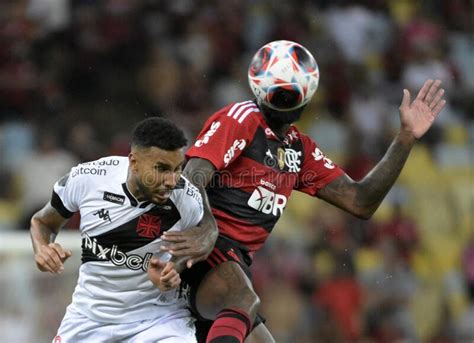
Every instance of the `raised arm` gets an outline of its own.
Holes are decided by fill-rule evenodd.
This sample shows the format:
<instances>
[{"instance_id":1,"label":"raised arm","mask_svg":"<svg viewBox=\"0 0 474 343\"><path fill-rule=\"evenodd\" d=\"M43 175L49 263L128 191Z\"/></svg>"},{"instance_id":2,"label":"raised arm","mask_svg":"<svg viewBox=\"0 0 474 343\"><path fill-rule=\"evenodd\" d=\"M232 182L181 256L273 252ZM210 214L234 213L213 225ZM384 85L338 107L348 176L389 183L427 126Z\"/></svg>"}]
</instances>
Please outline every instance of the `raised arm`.
<instances>
[{"instance_id":1,"label":"raised arm","mask_svg":"<svg viewBox=\"0 0 474 343\"><path fill-rule=\"evenodd\" d=\"M166 248L175 258L188 256L190 258L185 258L188 269L195 263L206 259L211 252L217 239L218 233L217 225L213 216L211 210L206 192L206 188L213 176L215 171L214 167L209 161L199 158L191 158L188 162L183 172L184 176L198 188L202 196L204 213L203 218L199 226L183 232L173 232L167 231L163 234L162 239L170 243Z\"/></svg>"},{"instance_id":2,"label":"raised arm","mask_svg":"<svg viewBox=\"0 0 474 343\"><path fill-rule=\"evenodd\" d=\"M415 100L411 103L409 91L405 89L402 102L399 109L401 125L400 130L382 159L363 179L357 182L346 175L339 177L318 192L318 197L362 219L369 219L377 209L384 198L398 177L416 140L423 137L447 102L443 98L444 90L439 88L441 81L427 80L420 90Z\"/></svg>"},{"instance_id":3,"label":"raised arm","mask_svg":"<svg viewBox=\"0 0 474 343\"><path fill-rule=\"evenodd\" d=\"M49 201L41 210L34 214L31 220L31 224L30 231L33 248L35 255L35 261L39 270L43 272L60 273L64 270L63 262L72 255L71 251L63 249L60 244L54 242L56 236L62 226L66 223L68 219L63 217L56 209L52 207Z\"/></svg>"}]
</instances>

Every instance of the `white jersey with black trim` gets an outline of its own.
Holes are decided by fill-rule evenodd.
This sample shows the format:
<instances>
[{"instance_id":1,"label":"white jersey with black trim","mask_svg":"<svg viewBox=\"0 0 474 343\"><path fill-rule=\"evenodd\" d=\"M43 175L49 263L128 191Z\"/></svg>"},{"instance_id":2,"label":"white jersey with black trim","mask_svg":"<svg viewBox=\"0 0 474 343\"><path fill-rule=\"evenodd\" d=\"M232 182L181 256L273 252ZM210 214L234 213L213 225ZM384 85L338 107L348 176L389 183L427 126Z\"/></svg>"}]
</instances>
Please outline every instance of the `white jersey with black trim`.
<instances>
[{"instance_id":1,"label":"white jersey with black trim","mask_svg":"<svg viewBox=\"0 0 474 343\"><path fill-rule=\"evenodd\" d=\"M185 290L179 289L163 293L153 286L146 273L149 260L154 253L159 253L162 242L160 236L165 231L185 230L197 225L202 220L203 210L201 193L183 176L165 204L156 204L149 202L139 202L128 189L126 184L129 162L127 157L111 156L92 162L79 164L55 184L51 204L63 216L67 218L79 210L81 218L80 228L82 239L82 264L80 268L78 282L74 292L71 307L94 320L112 323L126 323L153 318L187 306ZM171 258L168 253L161 253L161 259Z\"/></svg>"}]
</instances>

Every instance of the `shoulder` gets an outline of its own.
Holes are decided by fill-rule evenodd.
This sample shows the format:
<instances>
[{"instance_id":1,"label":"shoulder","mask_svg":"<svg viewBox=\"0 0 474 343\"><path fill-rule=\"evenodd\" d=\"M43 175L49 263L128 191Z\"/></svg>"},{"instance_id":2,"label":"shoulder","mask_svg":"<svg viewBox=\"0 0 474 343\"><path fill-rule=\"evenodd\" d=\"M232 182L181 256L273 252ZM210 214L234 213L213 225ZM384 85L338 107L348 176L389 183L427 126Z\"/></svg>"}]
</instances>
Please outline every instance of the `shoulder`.
<instances>
[{"instance_id":1,"label":"shoulder","mask_svg":"<svg viewBox=\"0 0 474 343\"><path fill-rule=\"evenodd\" d=\"M193 185L188 179L183 176L182 175L177 185L173 194L174 199L178 206L184 207L189 210L196 208L202 211L202 196L198 188Z\"/></svg>"},{"instance_id":2,"label":"shoulder","mask_svg":"<svg viewBox=\"0 0 474 343\"><path fill-rule=\"evenodd\" d=\"M301 145L302 145L304 149L312 148L313 149L317 146L316 142L309 136L307 134L303 133L294 125L293 125L289 128L287 139L291 142L289 143L294 143L295 141L299 141Z\"/></svg>"},{"instance_id":3,"label":"shoulder","mask_svg":"<svg viewBox=\"0 0 474 343\"><path fill-rule=\"evenodd\" d=\"M204 211L202 198L201 194L197 188L192 184L182 175L181 178L177 186L173 192L171 197L171 201L173 202L181 216L183 228L197 225L202 218Z\"/></svg>"},{"instance_id":4,"label":"shoulder","mask_svg":"<svg viewBox=\"0 0 474 343\"><path fill-rule=\"evenodd\" d=\"M296 126L292 125L289 132L288 137L290 141L293 139L293 144L296 140L297 143L302 149L305 160L308 158L313 159L317 161L322 159L325 157L318 146L318 144L309 136L301 132Z\"/></svg>"},{"instance_id":5,"label":"shoulder","mask_svg":"<svg viewBox=\"0 0 474 343\"><path fill-rule=\"evenodd\" d=\"M191 183L185 176L181 176L178 186L182 191L182 196L188 200L193 199L197 201L202 202L202 196L198 188Z\"/></svg>"},{"instance_id":6,"label":"shoulder","mask_svg":"<svg viewBox=\"0 0 474 343\"><path fill-rule=\"evenodd\" d=\"M339 170L339 167L329 158L325 154L321 149L315 140L309 136L305 134L300 133L296 128L297 127L292 126L299 134L299 138L301 142L305 158L305 160L314 161L321 164L321 166L329 170Z\"/></svg>"},{"instance_id":7,"label":"shoulder","mask_svg":"<svg viewBox=\"0 0 474 343\"><path fill-rule=\"evenodd\" d=\"M236 121L237 123L242 124L245 122L254 122L256 117L250 114L260 112L259 107L251 100L246 101L233 103L227 106L226 116Z\"/></svg>"},{"instance_id":8,"label":"shoulder","mask_svg":"<svg viewBox=\"0 0 474 343\"><path fill-rule=\"evenodd\" d=\"M254 125L259 123L258 117L253 114L261 112L255 102L251 100L241 102L235 102L228 105L224 107L215 113L211 118L212 119L224 121L232 125L239 126L249 126Z\"/></svg>"}]
</instances>

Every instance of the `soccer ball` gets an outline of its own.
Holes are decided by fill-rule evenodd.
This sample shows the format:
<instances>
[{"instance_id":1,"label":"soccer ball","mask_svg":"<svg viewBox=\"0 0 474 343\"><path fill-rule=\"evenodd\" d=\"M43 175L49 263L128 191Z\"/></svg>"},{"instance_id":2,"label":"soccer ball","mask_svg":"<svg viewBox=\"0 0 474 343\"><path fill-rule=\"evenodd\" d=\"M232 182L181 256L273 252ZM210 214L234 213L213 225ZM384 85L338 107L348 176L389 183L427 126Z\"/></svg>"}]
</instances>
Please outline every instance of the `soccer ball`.
<instances>
[{"instance_id":1,"label":"soccer ball","mask_svg":"<svg viewBox=\"0 0 474 343\"><path fill-rule=\"evenodd\" d=\"M253 93L259 102L275 110L282 111L290 111L298 108L308 103L317 89L319 81L319 70L316 61L309 51L301 45L295 42L283 40L268 43L258 50L251 62L248 72L248 78L250 87Z\"/></svg>"}]
</instances>

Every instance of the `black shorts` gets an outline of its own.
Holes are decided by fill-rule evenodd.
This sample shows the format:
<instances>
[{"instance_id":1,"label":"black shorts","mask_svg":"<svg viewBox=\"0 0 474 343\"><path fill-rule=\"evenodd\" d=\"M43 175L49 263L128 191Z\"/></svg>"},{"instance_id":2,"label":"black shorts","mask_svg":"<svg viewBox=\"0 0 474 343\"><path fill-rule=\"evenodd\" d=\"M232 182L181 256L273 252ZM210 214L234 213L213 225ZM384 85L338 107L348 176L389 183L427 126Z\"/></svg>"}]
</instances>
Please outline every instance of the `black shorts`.
<instances>
[{"instance_id":1,"label":"black shorts","mask_svg":"<svg viewBox=\"0 0 474 343\"><path fill-rule=\"evenodd\" d=\"M228 261L233 261L239 264L246 275L252 280L250 268L252 261L248 248L224 236L219 236L216 242L214 249L209 256L207 260L195 264L191 269L187 269L181 273L181 279L190 286L190 295L189 302L191 310L198 320L196 324L198 342L204 342L208 332L213 322L200 316L196 308L196 294L199 286L205 275L218 264ZM260 324L265 322L265 318L258 313L252 328L254 328Z\"/></svg>"}]
</instances>

